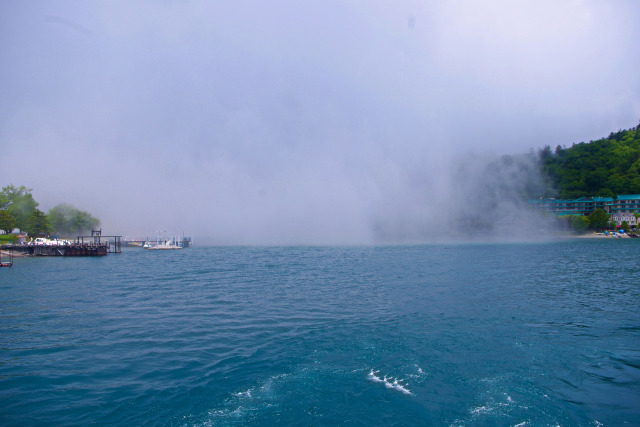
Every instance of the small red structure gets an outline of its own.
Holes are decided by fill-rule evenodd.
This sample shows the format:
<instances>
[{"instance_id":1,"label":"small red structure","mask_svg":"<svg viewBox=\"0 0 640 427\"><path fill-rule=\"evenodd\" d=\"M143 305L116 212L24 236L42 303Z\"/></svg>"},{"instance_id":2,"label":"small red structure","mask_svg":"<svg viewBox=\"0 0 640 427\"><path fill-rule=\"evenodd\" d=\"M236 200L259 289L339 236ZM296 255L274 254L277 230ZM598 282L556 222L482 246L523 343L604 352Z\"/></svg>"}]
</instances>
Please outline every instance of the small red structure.
<instances>
[{"instance_id":1,"label":"small red structure","mask_svg":"<svg viewBox=\"0 0 640 427\"><path fill-rule=\"evenodd\" d=\"M13 263L13 255L11 251L10 253L10 261L8 262L2 262L2 254L0 251L0 267L12 267Z\"/></svg>"}]
</instances>

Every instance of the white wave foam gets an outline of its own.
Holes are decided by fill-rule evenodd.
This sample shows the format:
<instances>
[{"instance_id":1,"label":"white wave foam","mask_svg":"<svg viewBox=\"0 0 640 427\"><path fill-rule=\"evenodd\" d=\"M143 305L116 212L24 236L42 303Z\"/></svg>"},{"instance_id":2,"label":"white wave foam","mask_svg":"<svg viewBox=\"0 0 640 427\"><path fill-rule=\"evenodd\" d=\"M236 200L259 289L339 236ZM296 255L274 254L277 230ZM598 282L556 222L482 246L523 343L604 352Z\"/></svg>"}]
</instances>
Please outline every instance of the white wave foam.
<instances>
[{"instance_id":1,"label":"white wave foam","mask_svg":"<svg viewBox=\"0 0 640 427\"><path fill-rule=\"evenodd\" d=\"M243 392L239 392L234 395L237 397L245 397L250 398L252 397L251 393L253 389L249 389L249 390Z\"/></svg>"},{"instance_id":2,"label":"white wave foam","mask_svg":"<svg viewBox=\"0 0 640 427\"><path fill-rule=\"evenodd\" d=\"M371 381L380 383L384 382L381 378L376 375L381 371L375 371L371 370L371 371L368 376L368 377Z\"/></svg>"},{"instance_id":3,"label":"white wave foam","mask_svg":"<svg viewBox=\"0 0 640 427\"><path fill-rule=\"evenodd\" d=\"M412 395L411 391L407 388L407 384L405 384L405 380L392 377L385 376L381 379L378 375L380 371L375 371L372 369L368 376L369 380L378 383L383 383L386 388L398 391L404 394Z\"/></svg>"},{"instance_id":4,"label":"white wave foam","mask_svg":"<svg viewBox=\"0 0 640 427\"><path fill-rule=\"evenodd\" d=\"M416 379L417 378L421 378L421 377L426 375L422 368L417 365L413 365L417 368L417 374L410 374L409 377L412 378Z\"/></svg>"},{"instance_id":5,"label":"white wave foam","mask_svg":"<svg viewBox=\"0 0 640 427\"><path fill-rule=\"evenodd\" d=\"M493 409L489 407L485 406L480 406L482 407L478 407L471 410L471 414L475 415L489 413L493 411Z\"/></svg>"}]
</instances>

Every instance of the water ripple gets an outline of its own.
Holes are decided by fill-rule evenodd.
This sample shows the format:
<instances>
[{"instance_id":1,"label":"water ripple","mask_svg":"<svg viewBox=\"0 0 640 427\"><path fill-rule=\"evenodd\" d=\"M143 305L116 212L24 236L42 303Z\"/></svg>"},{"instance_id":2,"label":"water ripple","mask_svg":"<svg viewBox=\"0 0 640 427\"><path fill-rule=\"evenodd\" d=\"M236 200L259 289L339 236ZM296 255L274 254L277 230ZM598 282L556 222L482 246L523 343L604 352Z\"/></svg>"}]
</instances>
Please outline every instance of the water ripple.
<instances>
[{"instance_id":1,"label":"water ripple","mask_svg":"<svg viewBox=\"0 0 640 427\"><path fill-rule=\"evenodd\" d=\"M175 254L133 250L99 259L21 259L0 274L0 422L4 425L46 424L189 425L355 424L366 425L604 425L640 424L640 324L637 313L640 297L635 271L638 243L599 241L517 245L440 245L360 248L192 248Z\"/></svg>"}]
</instances>

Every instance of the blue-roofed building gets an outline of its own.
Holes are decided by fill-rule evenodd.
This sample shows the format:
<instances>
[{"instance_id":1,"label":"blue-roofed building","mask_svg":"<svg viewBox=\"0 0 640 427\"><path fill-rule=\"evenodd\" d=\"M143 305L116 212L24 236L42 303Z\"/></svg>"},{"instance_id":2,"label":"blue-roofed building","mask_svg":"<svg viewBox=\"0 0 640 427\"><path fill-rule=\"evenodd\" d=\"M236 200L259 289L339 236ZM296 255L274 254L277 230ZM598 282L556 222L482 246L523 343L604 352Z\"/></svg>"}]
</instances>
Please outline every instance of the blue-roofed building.
<instances>
[{"instance_id":1,"label":"blue-roofed building","mask_svg":"<svg viewBox=\"0 0 640 427\"><path fill-rule=\"evenodd\" d=\"M633 213L640 212L640 195L622 195L618 196L616 203L612 207L611 213L615 213L617 212L624 213Z\"/></svg>"},{"instance_id":2,"label":"blue-roofed building","mask_svg":"<svg viewBox=\"0 0 640 427\"><path fill-rule=\"evenodd\" d=\"M577 199L547 199L529 200L529 204L533 209L549 212L558 215L587 215L599 208L604 210L609 213L615 201L612 197L582 197Z\"/></svg>"},{"instance_id":3,"label":"blue-roofed building","mask_svg":"<svg viewBox=\"0 0 640 427\"><path fill-rule=\"evenodd\" d=\"M620 195L615 199L608 197L584 197L576 199L567 200L559 199L546 199L530 200L529 205L534 209L541 211L548 212L554 215L588 215L596 209L601 208L610 215L610 219L620 225L625 221L632 227L636 227L638 222L634 215L636 213L640 214L640 194L636 195Z\"/></svg>"},{"instance_id":4,"label":"blue-roofed building","mask_svg":"<svg viewBox=\"0 0 640 427\"><path fill-rule=\"evenodd\" d=\"M611 205L614 201L614 199L610 197L593 197L593 205L594 209L593 210L600 208L606 211L608 211Z\"/></svg>"},{"instance_id":5,"label":"blue-roofed building","mask_svg":"<svg viewBox=\"0 0 640 427\"><path fill-rule=\"evenodd\" d=\"M547 199L529 200L529 205L534 209L551 213L557 215L587 215L599 208L610 214L617 213L629 214L640 213L640 194L636 195L619 195L616 199L609 197L583 197L576 199Z\"/></svg>"}]
</instances>

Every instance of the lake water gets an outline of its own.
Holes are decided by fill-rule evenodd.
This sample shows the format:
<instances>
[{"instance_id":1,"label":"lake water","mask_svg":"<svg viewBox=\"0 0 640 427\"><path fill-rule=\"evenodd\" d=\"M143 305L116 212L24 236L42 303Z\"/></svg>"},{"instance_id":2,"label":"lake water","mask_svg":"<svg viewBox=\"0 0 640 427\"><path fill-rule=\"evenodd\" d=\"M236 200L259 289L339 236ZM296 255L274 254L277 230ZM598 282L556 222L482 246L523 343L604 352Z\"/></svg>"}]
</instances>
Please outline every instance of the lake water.
<instances>
[{"instance_id":1,"label":"lake water","mask_svg":"<svg viewBox=\"0 0 640 427\"><path fill-rule=\"evenodd\" d=\"M556 426L640 425L640 240L576 240L552 243L394 246L382 247L194 247L179 251L124 250L122 254L98 258L17 258L13 268L0 269L0 425L269 425L313 425Z\"/></svg>"}]
</instances>

